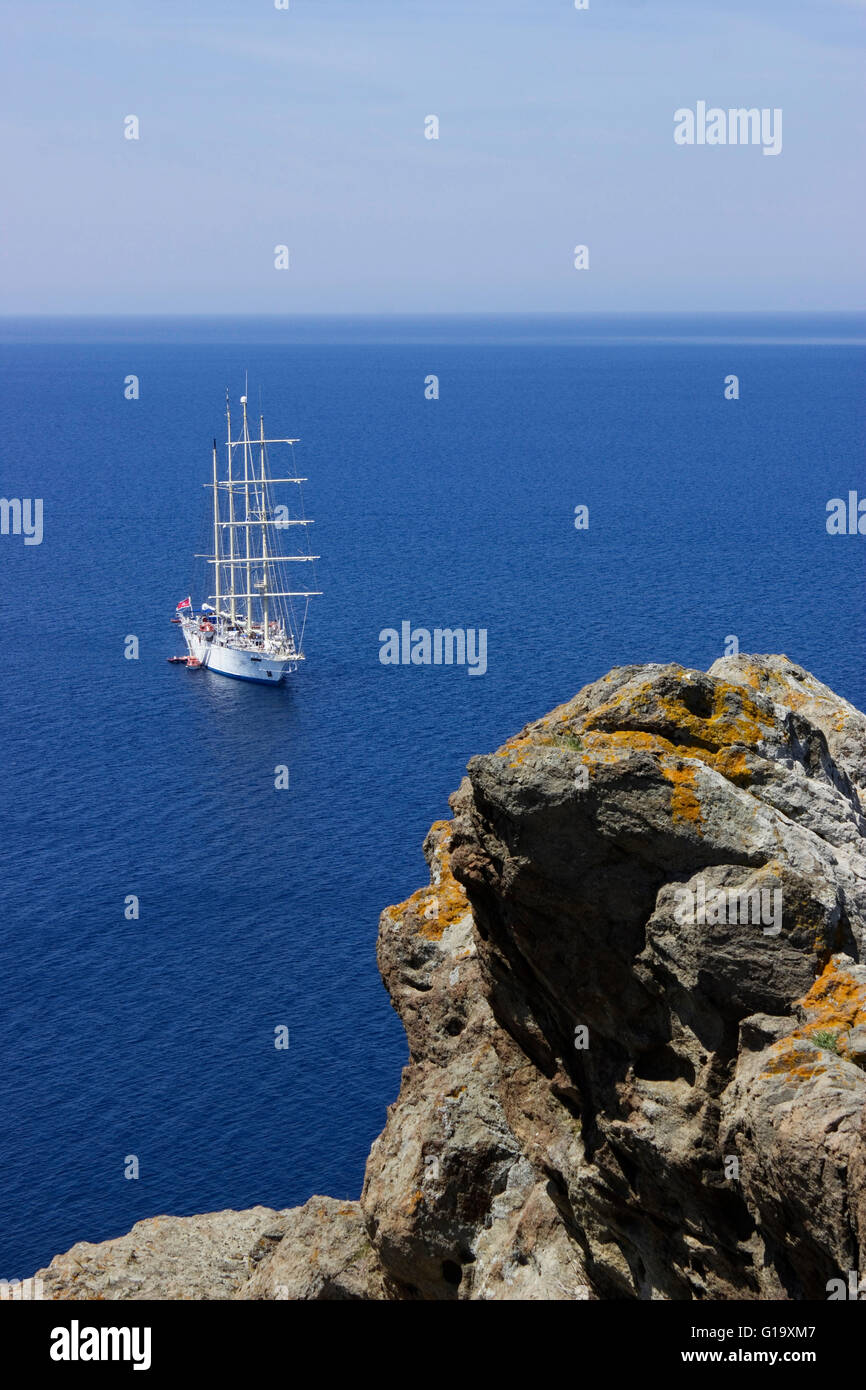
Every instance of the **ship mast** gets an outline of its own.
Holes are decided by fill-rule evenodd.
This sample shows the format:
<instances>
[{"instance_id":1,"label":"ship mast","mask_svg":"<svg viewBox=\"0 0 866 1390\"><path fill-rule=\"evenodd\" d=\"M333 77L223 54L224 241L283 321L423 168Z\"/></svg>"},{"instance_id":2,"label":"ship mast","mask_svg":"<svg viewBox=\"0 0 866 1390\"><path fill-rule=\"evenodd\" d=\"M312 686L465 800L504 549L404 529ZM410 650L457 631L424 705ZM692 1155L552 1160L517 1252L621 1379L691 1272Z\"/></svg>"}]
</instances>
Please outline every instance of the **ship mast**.
<instances>
[{"instance_id":1,"label":"ship mast","mask_svg":"<svg viewBox=\"0 0 866 1390\"><path fill-rule=\"evenodd\" d=\"M243 411L243 434L236 440L232 439L230 406L227 392L226 403L228 464L226 481L219 481L217 445L214 439L213 470L214 507L213 513L214 541L213 554L203 557L215 566L215 601L217 618L227 618L234 629L238 625L238 600L246 604L242 625L249 636L254 630L253 599L259 599L262 605L262 643L269 641L270 600L302 598L308 601L321 591L271 589L272 571L277 564L315 561L320 557L309 554L269 554L267 529L269 524L269 487L274 484L301 484L307 480L294 474L271 479L267 472L266 445L293 445L300 441L292 438L265 438L263 418L260 414L260 469L256 469L253 454L253 443L249 430L246 394L240 398ZM300 649L304 625L297 636L284 605L277 603L278 615L282 620L277 642L283 641L289 633L297 644L296 658L304 659ZM236 481L233 477L233 448L244 448L244 473ZM244 520L236 520L235 489L244 490ZM310 526L311 520L301 517L294 517L281 523L285 527ZM222 520L219 493L224 488L228 495L228 520ZM226 527L229 531L228 554L224 560L221 555L221 533ZM260 555L250 532L252 527L261 527L261 550ZM235 534L239 526L247 532L243 549L236 545ZM239 591L235 575L236 568L246 573L246 587ZM261 561L263 571L261 580L253 583L253 572ZM228 568L229 578L225 589L222 582L222 567ZM223 614L220 608L222 599L229 600L228 614ZM277 582L286 582L281 573L276 573ZM277 551L286 548L276 544Z\"/></svg>"},{"instance_id":2,"label":"ship mast","mask_svg":"<svg viewBox=\"0 0 866 1390\"><path fill-rule=\"evenodd\" d=\"M219 503L218 480L217 444L214 438L213 443L213 513L214 535L215 583L215 609L218 620L220 613L220 586L219 537Z\"/></svg>"},{"instance_id":3,"label":"ship mast","mask_svg":"<svg viewBox=\"0 0 866 1390\"><path fill-rule=\"evenodd\" d=\"M229 518L229 548L230 554L229 561L230 583L230 620L233 627L236 622L235 548L234 491L232 477L232 451L230 409L227 396L226 410L227 414L228 438L227 444L228 462L227 480L228 484Z\"/></svg>"},{"instance_id":4,"label":"ship mast","mask_svg":"<svg viewBox=\"0 0 866 1390\"><path fill-rule=\"evenodd\" d=\"M244 514L246 573L246 631L249 636L252 632L252 599L248 596L252 593L251 584L250 510L250 495L249 491L250 471L250 450L247 415L247 397L245 394L241 399L243 410L244 479L245 510Z\"/></svg>"},{"instance_id":5,"label":"ship mast","mask_svg":"<svg viewBox=\"0 0 866 1390\"><path fill-rule=\"evenodd\" d=\"M263 415L260 415L260 457L261 491L262 547L262 555L263 567L262 584L263 626L262 624L263 644L267 643L269 632L268 575L267 542L267 498L265 464L265 441L263 421Z\"/></svg>"}]
</instances>

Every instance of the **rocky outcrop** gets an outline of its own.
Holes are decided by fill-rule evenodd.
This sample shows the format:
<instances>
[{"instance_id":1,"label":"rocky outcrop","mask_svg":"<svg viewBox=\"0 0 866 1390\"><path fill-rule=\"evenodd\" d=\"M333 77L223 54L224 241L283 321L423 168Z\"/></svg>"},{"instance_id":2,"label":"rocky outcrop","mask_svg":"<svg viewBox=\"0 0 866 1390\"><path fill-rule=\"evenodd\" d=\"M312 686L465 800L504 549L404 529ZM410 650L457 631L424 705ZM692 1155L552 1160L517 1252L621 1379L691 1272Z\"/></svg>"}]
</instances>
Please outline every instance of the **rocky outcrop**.
<instances>
[{"instance_id":1,"label":"rocky outcrop","mask_svg":"<svg viewBox=\"0 0 866 1390\"><path fill-rule=\"evenodd\" d=\"M707 674L671 664L618 668L487 756L475 757L452 800L453 820L434 824L425 844L431 884L381 916L379 967L407 1033L411 1057L383 1133L371 1149L360 1205L316 1198L292 1213L255 1212L186 1219L231 1230L231 1273L191 1275L184 1297L403 1299L826 1298L826 1282L866 1266L866 966L866 825L859 797L866 782L866 717L785 657L740 657L719 660ZM156 1224L144 1222L125 1241L73 1250L43 1273L57 1297L178 1297L184 1263L146 1264L146 1289L131 1284L123 1246ZM107 1278L69 1276L69 1259L93 1269L98 1254ZM190 1225L190 1270L203 1258L200 1228ZM171 1250L183 1246L182 1219L160 1218L171 1225Z\"/></svg>"},{"instance_id":2,"label":"rocky outcrop","mask_svg":"<svg viewBox=\"0 0 866 1390\"><path fill-rule=\"evenodd\" d=\"M81 1242L40 1271L45 1298L69 1300L118 1299L219 1300L237 1299L345 1300L387 1297L382 1274L372 1249L357 1202L342 1202L326 1197L312 1197L303 1207L278 1211L261 1206L243 1212L227 1211L192 1217L163 1216L139 1221L125 1237L97 1244Z\"/></svg>"},{"instance_id":3,"label":"rocky outcrop","mask_svg":"<svg viewBox=\"0 0 866 1390\"><path fill-rule=\"evenodd\" d=\"M250 1260L282 1215L262 1206L242 1212L226 1211L184 1218L163 1216L141 1221L125 1236L98 1244L79 1242L36 1276L44 1281L44 1297L77 1300L110 1299L230 1299L250 1277Z\"/></svg>"}]
</instances>

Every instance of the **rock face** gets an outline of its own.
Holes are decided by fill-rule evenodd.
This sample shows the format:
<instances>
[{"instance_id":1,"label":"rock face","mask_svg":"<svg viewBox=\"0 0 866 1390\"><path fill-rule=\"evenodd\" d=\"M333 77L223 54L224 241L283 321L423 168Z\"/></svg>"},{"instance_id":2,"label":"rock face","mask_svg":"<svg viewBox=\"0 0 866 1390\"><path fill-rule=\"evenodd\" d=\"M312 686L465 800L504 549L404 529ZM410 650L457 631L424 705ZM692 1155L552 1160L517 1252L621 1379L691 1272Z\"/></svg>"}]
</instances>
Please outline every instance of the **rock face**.
<instances>
[{"instance_id":1,"label":"rock face","mask_svg":"<svg viewBox=\"0 0 866 1390\"><path fill-rule=\"evenodd\" d=\"M80 1242L37 1275L44 1280L44 1297L77 1300L108 1299L224 1299L232 1297L241 1284L249 1280L249 1260L282 1215L263 1206L239 1213L228 1211L186 1218L162 1216L138 1222L128 1234L116 1240L95 1244Z\"/></svg>"},{"instance_id":2,"label":"rock face","mask_svg":"<svg viewBox=\"0 0 866 1390\"><path fill-rule=\"evenodd\" d=\"M475 757L451 802L454 819L434 825L425 844L432 882L381 916L379 967L409 1037L410 1061L383 1133L371 1149L360 1205L313 1197L302 1209L189 1218L190 1275L183 1294L183 1262L135 1254L146 1284L132 1285L121 1246L157 1223L143 1222L123 1242L76 1248L42 1273L52 1296L432 1299L827 1298L826 1281L866 1269L866 966L866 824L859 799L866 782L866 717L786 657L739 657L718 661L707 674L669 664L618 668L487 756ZM201 1222L225 1229L245 1271L202 1272ZM70 1258L84 1249L108 1274L70 1279ZM161 1217L176 1250L185 1220Z\"/></svg>"}]
</instances>

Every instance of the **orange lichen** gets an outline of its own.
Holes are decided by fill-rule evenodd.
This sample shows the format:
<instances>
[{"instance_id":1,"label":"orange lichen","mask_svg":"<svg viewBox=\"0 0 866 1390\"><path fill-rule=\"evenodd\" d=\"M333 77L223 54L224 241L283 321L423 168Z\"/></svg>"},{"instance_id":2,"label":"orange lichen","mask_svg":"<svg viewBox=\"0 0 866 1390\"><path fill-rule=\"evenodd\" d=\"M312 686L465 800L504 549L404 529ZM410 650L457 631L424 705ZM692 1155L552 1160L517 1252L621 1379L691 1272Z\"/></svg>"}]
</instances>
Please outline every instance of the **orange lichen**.
<instances>
[{"instance_id":1,"label":"orange lichen","mask_svg":"<svg viewBox=\"0 0 866 1390\"><path fill-rule=\"evenodd\" d=\"M430 834L440 836L433 852L432 874L434 882L418 890L402 903L385 909L392 919L399 917L412 924L419 934L430 940L439 940L447 928L460 920L470 910L465 891L454 877L450 864L451 822L440 821L433 824Z\"/></svg>"},{"instance_id":2,"label":"orange lichen","mask_svg":"<svg viewBox=\"0 0 866 1390\"><path fill-rule=\"evenodd\" d=\"M746 750L742 749L724 748L712 760L712 764L721 775L736 785L743 786L748 786L752 779L752 773L747 762Z\"/></svg>"},{"instance_id":3,"label":"orange lichen","mask_svg":"<svg viewBox=\"0 0 866 1390\"><path fill-rule=\"evenodd\" d=\"M744 688L717 679L706 692L711 704L707 715L697 715L686 704L684 689L669 695L661 692L656 681L647 680L628 692L628 717L644 715L652 719L659 714L687 738L683 741L700 745L711 753L736 744L754 747L774 729L775 723L772 715ZM625 713L622 698L615 697L612 701L599 706L586 719L587 731ZM694 755L701 756L697 748Z\"/></svg>"},{"instance_id":4,"label":"orange lichen","mask_svg":"<svg viewBox=\"0 0 866 1390\"><path fill-rule=\"evenodd\" d=\"M799 1036L808 1037L815 1033L836 1029L845 1031L856 1026L866 1023L866 986L860 985L831 960L800 1003L808 1015L807 1020L798 1031Z\"/></svg>"},{"instance_id":5,"label":"orange lichen","mask_svg":"<svg viewBox=\"0 0 866 1390\"><path fill-rule=\"evenodd\" d=\"M696 769L694 765L677 763L672 765L669 761L662 761L661 770L663 777L672 785L671 815L674 822L683 822L693 825L699 835L703 834L701 808L696 789Z\"/></svg>"},{"instance_id":6,"label":"orange lichen","mask_svg":"<svg viewBox=\"0 0 866 1390\"><path fill-rule=\"evenodd\" d=\"M827 1067L820 1059L820 1055L816 1053L815 1060L809 1058L805 1060L803 1052L793 1046L791 1040L786 1039L774 1045L771 1058L760 1078L765 1079L775 1075L786 1074L795 1080L810 1080L827 1071Z\"/></svg>"},{"instance_id":7,"label":"orange lichen","mask_svg":"<svg viewBox=\"0 0 866 1390\"><path fill-rule=\"evenodd\" d=\"M531 744L531 735L516 735L504 743L496 752L496 756L503 757L517 749Z\"/></svg>"},{"instance_id":8,"label":"orange lichen","mask_svg":"<svg viewBox=\"0 0 866 1390\"><path fill-rule=\"evenodd\" d=\"M587 747L596 748L600 751L611 755L609 760L613 760L619 752L647 751L655 753L673 753L678 751L678 746L665 737L655 733L633 730L617 730L605 733L590 731L587 737Z\"/></svg>"},{"instance_id":9,"label":"orange lichen","mask_svg":"<svg viewBox=\"0 0 866 1390\"><path fill-rule=\"evenodd\" d=\"M693 715L680 697L660 697L659 703L681 729L720 748L734 744L743 744L754 747L775 728L775 718L743 689L718 680L712 688L713 711L706 719Z\"/></svg>"},{"instance_id":10,"label":"orange lichen","mask_svg":"<svg viewBox=\"0 0 866 1390\"><path fill-rule=\"evenodd\" d=\"M583 764L614 763L638 751L660 756L662 774L676 788L672 810L676 821L698 825L701 820L699 801L694 789L694 771L682 766L684 760L706 764L736 786L749 787L754 774L750 756L776 728L773 713L753 697L749 689L717 679L705 692L708 703L704 715L693 713L685 669L675 668L673 674L681 677L683 687L672 694L661 693L657 679L646 680L616 694L586 716L576 716L573 702L559 707L530 730L509 740L498 752L498 756L509 759L509 767L521 767L535 748L555 747L567 752L581 751ZM622 722L639 726L615 729L608 726ZM678 762L671 768L667 761L672 755ZM581 740L581 750L573 747L572 740Z\"/></svg>"},{"instance_id":11,"label":"orange lichen","mask_svg":"<svg viewBox=\"0 0 866 1390\"><path fill-rule=\"evenodd\" d=\"M517 757L508 763L510 767L520 766L526 753L533 745L535 741L530 735L517 735L507 741L496 751L495 756L504 758L516 753Z\"/></svg>"},{"instance_id":12,"label":"orange lichen","mask_svg":"<svg viewBox=\"0 0 866 1390\"><path fill-rule=\"evenodd\" d=\"M826 1058L835 1054L825 1051L816 1054L814 1062L793 1045L798 1040L810 1042L816 1034L837 1033L837 1054L846 1061L849 1057L846 1035L849 1029L866 1023L866 986L860 985L831 959L803 999L797 1001L807 1013L807 1019L772 1049L774 1055L763 1076L787 1072L799 1080L808 1079L827 1070Z\"/></svg>"}]
</instances>

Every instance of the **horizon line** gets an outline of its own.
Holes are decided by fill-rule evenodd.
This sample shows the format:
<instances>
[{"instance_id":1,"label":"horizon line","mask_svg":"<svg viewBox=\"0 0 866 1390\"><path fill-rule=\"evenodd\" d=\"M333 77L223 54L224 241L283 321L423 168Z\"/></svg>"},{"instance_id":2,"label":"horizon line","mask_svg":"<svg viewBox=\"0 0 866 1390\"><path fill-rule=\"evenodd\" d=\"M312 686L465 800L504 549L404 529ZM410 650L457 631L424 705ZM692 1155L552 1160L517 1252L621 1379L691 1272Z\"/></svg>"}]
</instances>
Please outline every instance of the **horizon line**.
<instances>
[{"instance_id":1,"label":"horizon line","mask_svg":"<svg viewBox=\"0 0 866 1390\"><path fill-rule=\"evenodd\" d=\"M273 319L322 318L531 318L668 317L753 317L788 316L801 318L822 316L833 317L866 316L866 306L856 308L834 309L765 308L735 309L650 309L536 310L532 309L496 310L386 310L258 311L227 311L220 313L198 311L144 310L111 310L91 312L41 310L0 311L0 320L39 318L66 319L144 318L205 319L269 318Z\"/></svg>"}]
</instances>

